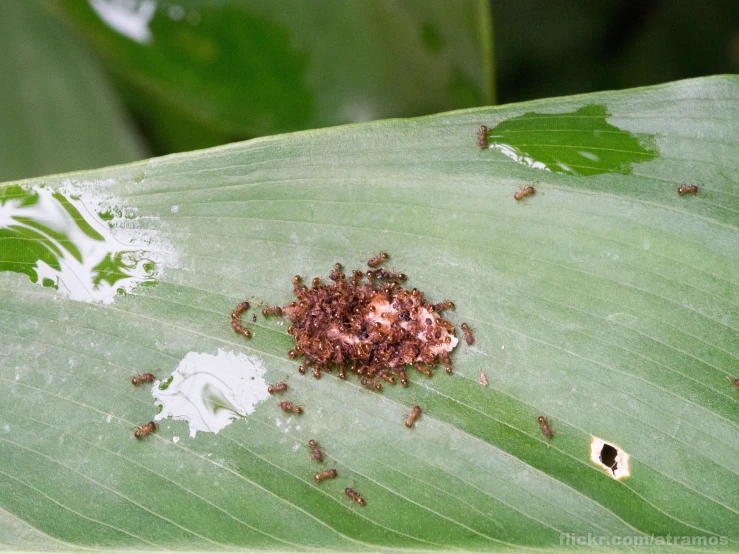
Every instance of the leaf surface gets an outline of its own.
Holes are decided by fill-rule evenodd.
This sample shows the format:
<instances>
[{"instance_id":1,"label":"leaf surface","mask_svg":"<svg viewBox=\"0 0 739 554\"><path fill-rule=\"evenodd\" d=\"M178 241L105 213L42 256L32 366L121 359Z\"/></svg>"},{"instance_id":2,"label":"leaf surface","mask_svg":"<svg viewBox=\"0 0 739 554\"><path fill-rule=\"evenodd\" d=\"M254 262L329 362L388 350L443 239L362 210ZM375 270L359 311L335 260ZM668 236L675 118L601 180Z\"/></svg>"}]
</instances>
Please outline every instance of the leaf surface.
<instances>
[{"instance_id":1,"label":"leaf surface","mask_svg":"<svg viewBox=\"0 0 739 554\"><path fill-rule=\"evenodd\" d=\"M0 273L0 519L10 522L0 543L42 548L39 537L103 549L382 549L560 547L567 536L697 536L739 544L739 395L731 379L738 377L739 249L736 161L739 150L739 78L714 77L643 89L588 95L283 135L102 170L3 185L0 226L38 237L12 247L17 264L33 264L39 248L64 262L32 275L18 265ZM454 374L436 371L431 380L414 371L408 388L385 386L380 394L329 373L318 380L297 373L286 322L252 316L259 302L284 305L291 300L293 275L326 277L336 261L355 269L382 250L391 254L387 264L435 302L451 298L457 309L446 313L456 325L467 321L475 333L475 345L459 344L453 356ZM271 396L215 434L200 430L192 439L188 422L163 419L156 432L138 442L132 432L159 412L148 385L132 387L130 376L151 371L172 394L182 360L230 360L239 365L247 357L271 384L288 377L286 399L304 407L302 416L286 416ZM598 437L630 454L630 477L617 481L590 459L591 437ZM92 302L77 300L64 265L76 263L63 237L79 243L78 280L112 287L113 294ZM192 398L216 413L241 400L215 384ZM241 320L254 334L248 341L231 330L229 313L244 298L254 306ZM556 163L574 167L573 147L583 167L600 159L597 172L545 170ZM312 462L306 443L313 438L325 449L326 464ZM413 430L402 425L413 404L424 412ZM334 467L340 478L315 484L313 473ZM366 498L365 508L349 502L343 488L351 486ZM547 442L536 420L545 416L555 435ZM679 196L677 187L695 182L699 194ZM514 193L531 184L537 192L516 202ZM100 237L95 239L72 214L81 214ZM482 123L489 149L476 145ZM533 113L547 123L536 131ZM71 207L55 205L61 194Z\"/></svg>"}]
</instances>

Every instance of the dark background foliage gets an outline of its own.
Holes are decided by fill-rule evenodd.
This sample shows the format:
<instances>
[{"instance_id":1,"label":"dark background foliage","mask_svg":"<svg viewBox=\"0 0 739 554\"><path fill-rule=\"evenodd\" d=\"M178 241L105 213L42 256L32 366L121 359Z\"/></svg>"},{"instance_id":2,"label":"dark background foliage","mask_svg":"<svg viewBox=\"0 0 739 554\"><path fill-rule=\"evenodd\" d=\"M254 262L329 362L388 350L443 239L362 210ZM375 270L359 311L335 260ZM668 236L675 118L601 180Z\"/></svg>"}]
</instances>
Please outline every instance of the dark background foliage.
<instances>
[{"instance_id":1,"label":"dark background foliage","mask_svg":"<svg viewBox=\"0 0 739 554\"><path fill-rule=\"evenodd\" d=\"M455 0L427 0L346 2L335 0L281 2L233 0L32 0L3 3L0 38L5 54L0 65L0 130L0 181L128 162L146 157L219 145L260 136L384 118L416 116L457 109L611 89L629 88L699 76L739 71L739 13L733 0L642 0L569 2L562 0ZM110 18L139 13L145 20L137 40L114 28Z\"/></svg>"},{"instance_id":2,"label":"dark background foliage","mask_svg":"<svg viewBox=\"0 0 739 554\"><path fill-rule=\"evenodd\" d=\"M498 103L506 103L555 96L650 85L688 78L739 71L739 9L733 0L710 0L706 2L687 0L586 0L575 2L564 0L492 0L490 4L494 14L495 52Z\"/></svg>"}]
</instances>

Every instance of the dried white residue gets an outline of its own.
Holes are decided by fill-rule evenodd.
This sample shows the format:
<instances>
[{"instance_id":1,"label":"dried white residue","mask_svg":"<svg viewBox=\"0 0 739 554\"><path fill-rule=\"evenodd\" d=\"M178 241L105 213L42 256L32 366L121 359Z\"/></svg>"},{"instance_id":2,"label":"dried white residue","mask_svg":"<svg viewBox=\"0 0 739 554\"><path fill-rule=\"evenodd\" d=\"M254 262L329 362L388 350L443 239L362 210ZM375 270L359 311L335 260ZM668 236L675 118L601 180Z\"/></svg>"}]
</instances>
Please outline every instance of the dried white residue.
<instances>
[{"instance_id":1,"label":"dried white residue","mask_svg":"<svg viewBox=\"0 0 739 554\"><path fill-rule=\"evenodd\" d=\"M189 424L190 436L195 438L197 431L217 433L236 419L253 413L259 403L269 398L268 385L263 377L266 371L261 360L240 353L228 352L219 349L216 355L192 352L186 355L169 378L155 382L151 392L157 403L163 406L161 411L154 419L158 421L168 417L177 420L186 420Z\"/></svg>"},{"instance_id":2,"label":"dried white residue","mask_svg":"<svg viewBox=\"0 0 739 554\"><path fill-rule=\"evenodd\" d=\"M41 186L23 188L23 195L7 198L0 206L0 227L22 238L30 247L22 252L24 267L32 268L29 277L37 284L56 289L60 293L79 301L112 303L117 295L128 293L142 283L156 281L165 266L175 262L172 246L163 241L158 232L138 229L136 210L108 194L106 189L113 184L113 180L80 182L67 180L57 189Z\"/></svg>"}]
</instances>

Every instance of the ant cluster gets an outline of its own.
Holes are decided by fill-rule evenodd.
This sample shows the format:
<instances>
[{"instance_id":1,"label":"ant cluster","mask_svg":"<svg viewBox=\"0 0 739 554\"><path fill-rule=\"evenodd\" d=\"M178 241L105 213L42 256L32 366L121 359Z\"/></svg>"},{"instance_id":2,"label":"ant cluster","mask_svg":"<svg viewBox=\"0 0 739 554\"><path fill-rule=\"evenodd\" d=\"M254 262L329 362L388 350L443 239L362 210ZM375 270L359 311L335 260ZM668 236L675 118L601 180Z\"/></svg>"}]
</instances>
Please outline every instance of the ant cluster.
<instances>
[{"instance_id":1,"label":"ant cluster","mask_svg":"<svg viewBox=\"0 0 739 554\"><path fill-rule=\"evenodd\" d=\"M302 374L310 367L315 378L320 378L322 372L337 368L341 379L345 379L347 370L357 374L363 386L380 390L382 385L376 378L395 384L397 374L402 386L406 386L408 381L405 369L408 364L429 377L433 366L443 363L448 373L452 372L450 353L459 340L454 336L454 326L447 320L439 316L440 311L455 307L450 301L434 305L424 300L424 293L416 289L406 290L400 284L407 276L380 268L363 272L355 270L348 281L339 263L330 274L331 283L322 283L320 278L313 279L311 288L303 285L299 276L294 277L294 294L297 299L280 310L292 323L288 330L295 342L295 348L287 354L292 358L303 356L306 362L298 368ZM387 254L382 253L368 262L371 269L387 260Z\"/></svg>"}]
</instances>

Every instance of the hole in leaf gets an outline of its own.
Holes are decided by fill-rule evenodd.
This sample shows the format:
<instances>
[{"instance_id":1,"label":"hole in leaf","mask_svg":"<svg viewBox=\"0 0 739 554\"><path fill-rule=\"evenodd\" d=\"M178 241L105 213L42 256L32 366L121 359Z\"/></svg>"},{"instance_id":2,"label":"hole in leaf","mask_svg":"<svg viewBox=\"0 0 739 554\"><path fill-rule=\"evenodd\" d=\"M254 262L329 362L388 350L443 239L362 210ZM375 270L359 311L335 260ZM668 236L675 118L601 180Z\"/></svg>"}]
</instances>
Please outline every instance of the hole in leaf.
<instances>
[{"instance_id":1,"label":"hole in leaf","mask_svg":"<svg viewBox=\"0 0 739 554\"><path fill-rule=\"evenodd\" d=\"M591 444L591 460L605 470L606 474L615 479L620 479L630 476L629 467L629 460L630 456L620 448L612 443L608 443L598 437L593 437Z\"/></svg>"},{"instance_id":2,"label":"hole in leaf","mask_svg":"<svg viewBox=\"0 0 739 554\"><path fill-rule=\"evenodd\" d=\"M618 464L616 460L616 457L618 453L618 450L609 444L605 444L601 450L600 455L600 460L602 464L610 468L614 471L618 468Z\"/></svg>"}]
</instances>

